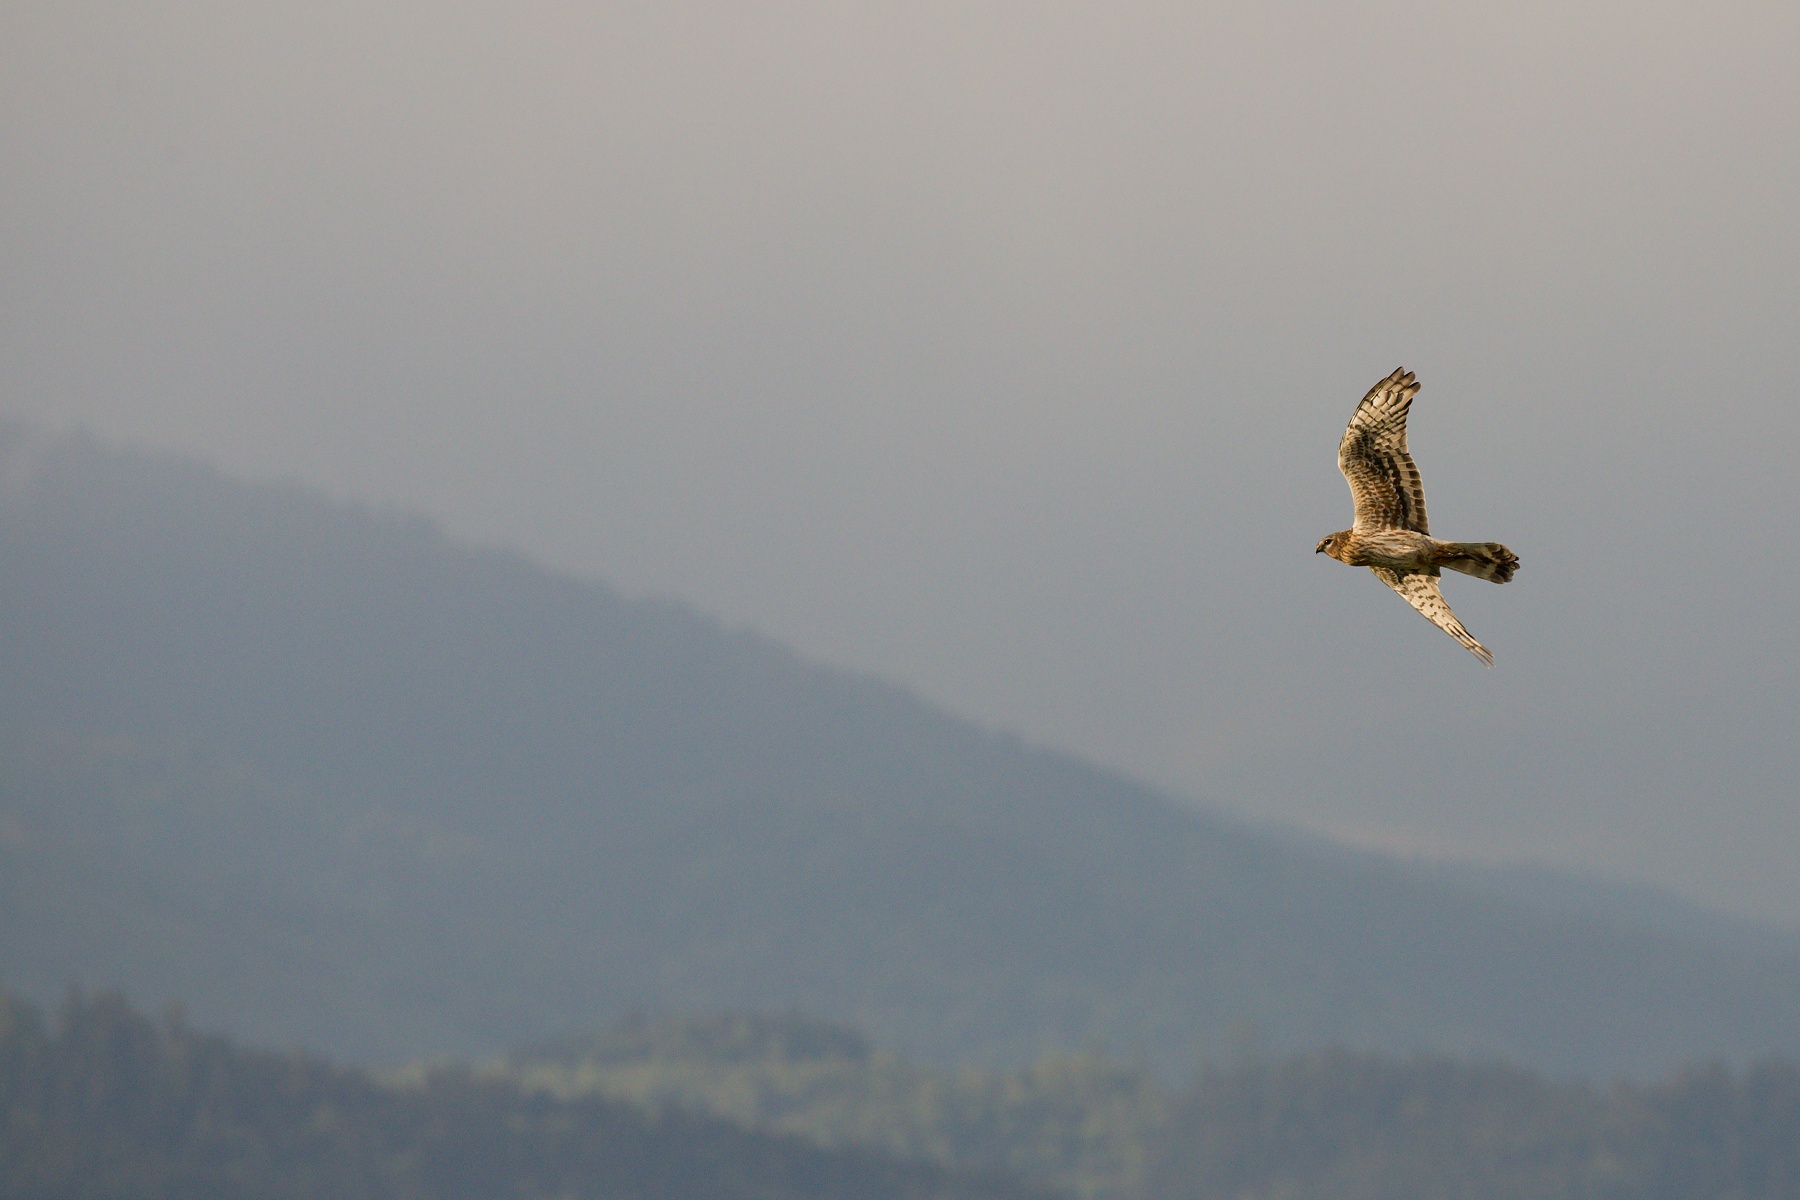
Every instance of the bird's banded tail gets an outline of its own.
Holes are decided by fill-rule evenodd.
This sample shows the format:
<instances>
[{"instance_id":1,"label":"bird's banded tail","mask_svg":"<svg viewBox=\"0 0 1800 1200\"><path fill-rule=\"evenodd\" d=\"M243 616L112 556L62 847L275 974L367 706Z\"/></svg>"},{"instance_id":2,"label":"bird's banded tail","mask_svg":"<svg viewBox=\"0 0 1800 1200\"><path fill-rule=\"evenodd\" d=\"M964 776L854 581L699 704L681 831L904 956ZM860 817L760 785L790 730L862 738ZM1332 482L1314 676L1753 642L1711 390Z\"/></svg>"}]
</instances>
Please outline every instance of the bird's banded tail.
<instances>
[{"instance_id":1,"label":"bird's banded tail","mask_svg":"<svg viewBox=\"0 0 1800 1200\"><path fill-rule=\"evenodd\" d=\"M1519 558L1504 545L1497 543L1441 543L1440 557L1436 559L1436 565L1465 574L1502 584L1510 581L1520 562Z\"/></svg>"}]
</instances>

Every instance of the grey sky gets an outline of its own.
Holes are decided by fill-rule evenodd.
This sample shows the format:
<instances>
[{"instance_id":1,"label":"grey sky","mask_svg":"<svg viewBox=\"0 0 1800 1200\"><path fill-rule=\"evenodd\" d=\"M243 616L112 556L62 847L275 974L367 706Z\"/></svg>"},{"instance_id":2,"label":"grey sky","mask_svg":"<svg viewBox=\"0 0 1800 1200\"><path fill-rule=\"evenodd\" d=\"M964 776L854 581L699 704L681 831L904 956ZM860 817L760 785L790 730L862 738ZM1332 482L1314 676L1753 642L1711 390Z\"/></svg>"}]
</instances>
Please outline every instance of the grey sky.
<instances>
[{"instance_id":1,"label":"grey sky","mask_svg":"<svg viewBox=\"0 0 1800 1200\"><path fill-rule=\"evenodd\" d=\"M829 659L897 677L957 709L1245 811L1402 849L1547 860L1664 882L1739 910L1800 920L1797 441L1800 436L1800 9L1791 3L1401 4L393 4L13 4L0 8L0 408L436 513L451 528L638 591L668 592ZM1350 517L1334 444L1361 392L1399 363L1420 373L1412 436L1440 536L1507 541L1525 565L1506 589L1456 578L1445 592L1500 664L1489 672L1373 581L1310 552Z\"/></svg>"}]
</instances>

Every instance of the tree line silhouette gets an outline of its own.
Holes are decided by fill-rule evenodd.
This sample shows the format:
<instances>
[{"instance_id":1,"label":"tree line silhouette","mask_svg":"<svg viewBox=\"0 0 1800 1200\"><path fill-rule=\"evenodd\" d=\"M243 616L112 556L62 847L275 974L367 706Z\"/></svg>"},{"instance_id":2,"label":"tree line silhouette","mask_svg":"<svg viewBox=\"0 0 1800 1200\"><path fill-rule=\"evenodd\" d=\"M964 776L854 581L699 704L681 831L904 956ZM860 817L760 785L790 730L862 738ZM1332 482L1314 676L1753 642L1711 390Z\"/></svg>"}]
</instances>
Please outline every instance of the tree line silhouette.
<instances>
[{"instance_id":1,"label":"tree line silhouette","mask_svg":"<svg viewBox=\"0 0 1800 1200\"><path fill-rule=\"evenodd\" d=\"M51 1020L17 998L0 993L0 1197L10 1200L671 1200L1027 1200L1037 1194L1022 1185L858 1150L832 1151L678 1110L653 1114L595 1097L558 1100L456 1069L432 1073L414 1087L385 1086L364 1073L306 1056L243 1049L227 1038L192 1031L176 1013L153 1021L110 994L70 995Z\"/></svg>"}]
</instances>

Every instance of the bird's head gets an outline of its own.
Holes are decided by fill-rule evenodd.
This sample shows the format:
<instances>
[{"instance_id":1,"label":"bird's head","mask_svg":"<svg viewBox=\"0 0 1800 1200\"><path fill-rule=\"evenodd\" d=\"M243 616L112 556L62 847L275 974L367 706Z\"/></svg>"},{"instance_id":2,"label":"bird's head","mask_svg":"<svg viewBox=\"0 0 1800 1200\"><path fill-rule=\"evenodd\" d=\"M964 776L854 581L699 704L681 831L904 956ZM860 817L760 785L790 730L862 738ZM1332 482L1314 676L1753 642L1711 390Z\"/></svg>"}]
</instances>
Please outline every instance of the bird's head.
<instances>
[{"instance_id":1,"label":"bird's head","mask_svg":"<svg viewBox=\"0 0 1800 1200\"><path fill-rule=\"evenodd\" d=\"M1348 538L1350 531L1341 531L1329 535L1322 539L1316 548L1315 553L1324 553L1334 558L1338 557L1340 548Z\"/></svg>"}]
</instances>

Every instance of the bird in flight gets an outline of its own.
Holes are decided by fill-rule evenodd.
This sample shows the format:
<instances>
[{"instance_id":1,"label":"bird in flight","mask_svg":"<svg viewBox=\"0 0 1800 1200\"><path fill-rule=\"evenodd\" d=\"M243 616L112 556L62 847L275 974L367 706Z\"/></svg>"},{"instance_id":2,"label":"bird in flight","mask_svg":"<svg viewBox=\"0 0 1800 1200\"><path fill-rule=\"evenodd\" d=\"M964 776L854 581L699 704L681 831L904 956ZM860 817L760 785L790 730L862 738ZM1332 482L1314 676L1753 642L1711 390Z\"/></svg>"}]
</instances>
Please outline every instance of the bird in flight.
<instances>
[{"instance_id":1,"label":"bird in flight","mask_svg":"<svg viewBox=\"0 0 1800 1200\"><path fill-rule=\"evenodd\" d=\"M1355 507L1352 528L1326 536L1315 549L1351 566L1365 566L1423 615L1491 667L1494 655L1465 629L1442 596L1439 580L1442 567L1500 584L1510 581L1521 560L1502 544L1443 542L1429 536L1421 475L1407 448L1406 417L1420 386L1412 373L1398 368L1363 397L1352 417L1339 446L1339 466L1349 483Z\"/></svg>"}]
</instances>

